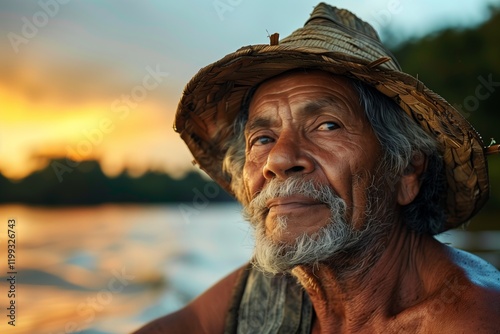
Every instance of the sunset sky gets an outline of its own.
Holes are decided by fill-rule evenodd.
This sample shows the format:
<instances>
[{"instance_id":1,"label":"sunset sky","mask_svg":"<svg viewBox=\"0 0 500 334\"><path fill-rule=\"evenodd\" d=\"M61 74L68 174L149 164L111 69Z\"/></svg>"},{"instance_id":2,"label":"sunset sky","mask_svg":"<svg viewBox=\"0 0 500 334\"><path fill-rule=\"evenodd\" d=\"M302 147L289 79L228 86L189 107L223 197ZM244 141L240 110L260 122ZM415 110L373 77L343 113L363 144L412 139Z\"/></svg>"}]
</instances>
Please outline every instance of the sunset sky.
<instances>
[{"instance_id":1,"label":"sunset sky","mask_svg":"<svg viewBox=\"0 0 500 334\"><path fill-rule=\"evenodd\" d=\"M191 155L172 128L176 106L184 86L199 69L244 45L268 43L267 35L278 31L283 38L303 24L317 1L301 0L232 0L130 1L40 0L36 1L1 1L0 7L0 173L12 178L22 178L37 169L45 167L51 158L71 158L75 160L98 159L107 175L116 175L126 169L135 176L149 170L158 170L178 175L190 167ZM428 34L445 27L466 27L481 23L488 18L488 5L500 5L499 0L451 1L409 0L341 0L329 2L350 10L373 25L386 41L390 36L397 41Z\"/></svg>"}]
</instances>

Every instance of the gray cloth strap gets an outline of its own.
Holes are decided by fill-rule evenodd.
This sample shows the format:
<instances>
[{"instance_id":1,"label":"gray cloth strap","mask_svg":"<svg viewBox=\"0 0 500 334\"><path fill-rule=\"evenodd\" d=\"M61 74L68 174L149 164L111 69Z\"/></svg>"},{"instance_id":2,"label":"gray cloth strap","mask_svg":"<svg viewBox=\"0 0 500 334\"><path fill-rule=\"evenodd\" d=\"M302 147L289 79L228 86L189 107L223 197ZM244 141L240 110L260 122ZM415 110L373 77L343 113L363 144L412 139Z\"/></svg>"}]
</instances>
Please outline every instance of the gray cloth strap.
<instances>
[{"instance_id":1,"label":"gray cloth strap","mask_svg":"<svg viewBox=\"0 0 500 334\"><path fill-rule=\"evenodd\" d=\"M279 275L271 276L249 267L246 277L242 277L244 289L234 289L241 291L238 297L233 300L233 311L239 301L239 310L228 315L233 319L227 319L226 324L232 324L231 328L226 328L226 333L251 333L268 334L281 333L285 334L298 333L310 333L313 314L312 304L307 294L294 278L289 275Z\"/></svg>"}]
</instances>

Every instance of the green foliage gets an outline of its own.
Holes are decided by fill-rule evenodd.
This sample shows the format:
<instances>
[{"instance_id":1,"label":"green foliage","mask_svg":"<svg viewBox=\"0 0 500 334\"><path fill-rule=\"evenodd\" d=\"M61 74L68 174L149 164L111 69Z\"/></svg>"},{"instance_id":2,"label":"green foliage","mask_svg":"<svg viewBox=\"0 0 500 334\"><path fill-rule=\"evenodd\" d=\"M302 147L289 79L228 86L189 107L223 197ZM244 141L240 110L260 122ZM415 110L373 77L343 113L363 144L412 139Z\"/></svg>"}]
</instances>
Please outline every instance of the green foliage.
<instances>
[{"instance_id":1,"label":"green foliage","mask_svg":"<svg viewBox=\"0 0 500 334\"><path fill-rule=\"evenodd\" d=\"M490 8L491 19L474 29L460 30L446 30L419 40L410 41L396 47L393 52L405 72L418 77L426 86L443 97L452 105L461 110L462 114L475 128L482 135L485 145L488 145L493 137L500 143L500 114L499 110L500 102L500 45L498 35L500 28L500 8ZM500 206L500 156L489 156L490 187L490 199L480 214L475 218L471 228L475 227L490 229L498 228L497 217ZM483 83L489 81L494 82L488 87Z\"/></svg>"},{"instance_id":2,"label":"green foliage","mask_svg":"<svg viewBox=\"0 0 500 334\"><path fill-rule=\"evenodd\" d=\"M205 180L199 173L193 172L188 173L181 179L173 179L169 175L157 173L147 173L141 177L135 178L122 174L115 178L107 178L96 161L87 161L80 163L77 167L68 169L63 174L60 169L55 170L53 166L68 166L66 160L55 160L44 169L18 181L12 181L0 175L0 203L10 203L17 202L30 204L53 205L66 205L99 204L108 202L119 203L131 203L192 202L197 194L203 194L208 184L212 190L207 198L211 201L228 201L232 198L212 181ZM219 189L217 196L212 196L215 188Z\"/></svg>"},{"instance_id":3,"label":"green foliage","mask_svg":"<svg viewBox=\"0 0 500 334\"><path fill-rule=\"evenodd\" d=\"M408 42L397 47L393 52L400 63L404 71L419 78L429 88L445 98L450 104L462 110L463 114L474 126L483 137L486 145L490 142L490 137L500 137L498 127L500 116L498 109L500 105L500 45L497 32L500 31L500 9L491 8L491 19L477 28L465 30L446 30L419 40ZM495 83L492 87L485 87L484 82L490 79Z\"/></svg>"}]
</instances>

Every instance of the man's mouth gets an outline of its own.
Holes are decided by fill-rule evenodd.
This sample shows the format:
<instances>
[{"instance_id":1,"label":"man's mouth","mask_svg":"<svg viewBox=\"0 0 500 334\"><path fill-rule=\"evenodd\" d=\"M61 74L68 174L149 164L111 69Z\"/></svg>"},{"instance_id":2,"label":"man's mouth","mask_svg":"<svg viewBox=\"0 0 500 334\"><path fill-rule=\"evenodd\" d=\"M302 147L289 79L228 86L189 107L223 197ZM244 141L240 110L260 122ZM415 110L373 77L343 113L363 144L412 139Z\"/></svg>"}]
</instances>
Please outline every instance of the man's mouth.
<instances>
[{"instance_id":1,"label":"man's mouth","mask_svg":"<svg viewBox=\"0 0 500 334\"><path fill-rule=\"evenodd\" d=\"M266 207L267 205L268 210L279 211L285 212L289 210L301 209L308 208L312 206L321 205L327 205L324 203L308 197L297 195L292 195L294 196L280 197L271 199L266 202Z\"/></svg>"}]
</instances>

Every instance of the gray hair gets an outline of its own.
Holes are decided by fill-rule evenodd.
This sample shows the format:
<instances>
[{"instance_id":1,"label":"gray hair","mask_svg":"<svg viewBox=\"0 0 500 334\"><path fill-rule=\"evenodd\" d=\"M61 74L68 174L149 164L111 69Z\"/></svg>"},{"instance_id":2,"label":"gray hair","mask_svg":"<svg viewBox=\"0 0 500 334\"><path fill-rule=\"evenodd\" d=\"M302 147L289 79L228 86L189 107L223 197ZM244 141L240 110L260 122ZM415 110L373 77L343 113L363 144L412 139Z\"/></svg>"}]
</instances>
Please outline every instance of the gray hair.
<instances>
[{"instance_id":1,"label":"gray hair","mask_svg":"<svg viewBox=\"0 0 500 334\"><path fill-rule=\"evenodd\" d=\"M403 220L409 228L419 233L434 235L443 231L446 218L444 206L445 177L443 163L438 142L429 135L414 121L391 99L370 86L352 79L351 83L358 94L360 102L384 152L382 165L386 173L386 183L393 189L400 178L411 164L412 160L416 154L424 154L427 158L427 168L421 177L421 188L416 198L410 203L403 207ZM246 198L242 177L242 173L245 162L245 141L244 130L248 115L250 96L242 106L242 111L234 123L234 135L226 145L227 150L223 163L223 169L231 178L231 188L237 199L244 204L250 200Z\"/></svg>"}]
</instances>

